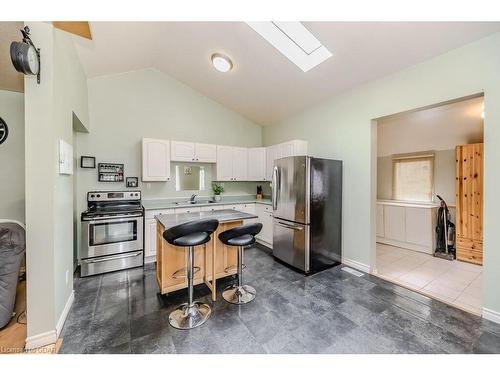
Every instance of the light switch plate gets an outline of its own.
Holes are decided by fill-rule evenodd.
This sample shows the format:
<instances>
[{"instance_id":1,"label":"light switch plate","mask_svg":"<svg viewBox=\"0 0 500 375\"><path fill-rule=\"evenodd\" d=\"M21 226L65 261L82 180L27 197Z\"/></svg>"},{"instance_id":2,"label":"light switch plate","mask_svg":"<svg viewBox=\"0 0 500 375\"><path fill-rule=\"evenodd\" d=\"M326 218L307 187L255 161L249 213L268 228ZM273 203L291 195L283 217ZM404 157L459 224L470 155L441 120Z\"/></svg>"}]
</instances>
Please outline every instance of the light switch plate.
<instances>
[{"instance_id":1,"label":"light switch plate","mask_svg":"<svg viewBox=\"0 0 500 375\"><path fill-rule=\"evenodd\" d=\"M59 140L59 174L69 175L73 175L73 150L72 145L68 143L63 140Z\"/></svg>"}]
</instances>

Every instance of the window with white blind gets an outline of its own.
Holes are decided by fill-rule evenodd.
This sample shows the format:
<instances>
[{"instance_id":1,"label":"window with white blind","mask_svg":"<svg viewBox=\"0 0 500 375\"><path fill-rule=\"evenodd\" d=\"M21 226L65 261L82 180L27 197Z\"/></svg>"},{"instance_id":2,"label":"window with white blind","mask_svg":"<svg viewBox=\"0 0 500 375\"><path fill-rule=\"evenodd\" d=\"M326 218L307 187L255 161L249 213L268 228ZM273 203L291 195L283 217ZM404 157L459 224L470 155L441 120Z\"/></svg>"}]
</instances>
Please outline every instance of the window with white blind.
<instances>
[{"instance_id":1,"label":"window with white blind","mask_svg":"<svg viewBox=\"0 0 500 375\"><path fill-rule=\"evenodd\" d=\"M419 155L415 156L397 157L393 159L393 199L407 201L425 201L429 202L433 200L434 181L433 177L434 173L434 155Z\"/></svg>"}]
</instances>

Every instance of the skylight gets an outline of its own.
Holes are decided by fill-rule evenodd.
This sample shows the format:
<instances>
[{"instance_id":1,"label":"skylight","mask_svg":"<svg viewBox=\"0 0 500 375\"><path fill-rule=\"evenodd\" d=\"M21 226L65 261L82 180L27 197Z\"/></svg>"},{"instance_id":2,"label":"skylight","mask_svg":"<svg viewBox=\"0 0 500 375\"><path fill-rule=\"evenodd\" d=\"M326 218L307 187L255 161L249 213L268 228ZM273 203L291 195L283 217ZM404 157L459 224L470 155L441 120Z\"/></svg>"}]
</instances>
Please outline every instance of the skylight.
<instances>
[{"instance_id":1,"label":"skylight","mask_svg":"<svg viewBox=\"0 0 500 375\"><path fill-rule=\"evenodd\" d=\"M332 53L312 34L299 22L280 22L272 21L270 22L247 22L247 24L303 71L306 72L313 68L332 56Z\"/></svg>"}]
</instances>

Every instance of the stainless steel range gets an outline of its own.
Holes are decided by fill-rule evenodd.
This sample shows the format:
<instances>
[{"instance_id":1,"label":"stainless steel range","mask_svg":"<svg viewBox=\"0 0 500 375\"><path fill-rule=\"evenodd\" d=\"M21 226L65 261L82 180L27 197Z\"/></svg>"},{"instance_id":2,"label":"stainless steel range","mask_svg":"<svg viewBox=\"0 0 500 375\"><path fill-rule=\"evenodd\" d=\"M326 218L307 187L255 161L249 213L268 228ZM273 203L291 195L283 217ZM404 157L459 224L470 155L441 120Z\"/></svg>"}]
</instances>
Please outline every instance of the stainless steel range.
<instances>
[{"instance_id":1,"label":"stainless steel range","mask_svg":"<svg viewBox=\"0 0 500 375\"><path fill-rule=\"evenodd\" d=\"M87 193L87 210L81 214L82 226L81 269L81 276L87 276L135 267L143 266L144 230L144 209L141 203L141 191L96 191Z\"/></svg>"}]
</instances>

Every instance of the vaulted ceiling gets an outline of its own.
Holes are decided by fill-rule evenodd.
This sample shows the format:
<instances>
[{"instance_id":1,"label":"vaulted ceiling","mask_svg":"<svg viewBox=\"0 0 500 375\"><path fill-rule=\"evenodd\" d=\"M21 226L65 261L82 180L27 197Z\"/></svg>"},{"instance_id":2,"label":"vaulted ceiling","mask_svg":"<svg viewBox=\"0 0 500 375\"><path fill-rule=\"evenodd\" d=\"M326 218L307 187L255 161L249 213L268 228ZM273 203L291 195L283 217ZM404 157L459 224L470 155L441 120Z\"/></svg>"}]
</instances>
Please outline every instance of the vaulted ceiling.
<instances>
[{"instance_id":1,"label":"vaulted ceiling","mask_svg":"<svg viewBox=\"0 0 500 375\"><path fill-rule=\"evenodd\" d=\"M78 51L88 78L146 68L155 68L181 81L210 98L263 125L267 125L278 122L330 96L350 89L365 82L382 77L478 39L500 30L500 23L474 22L307 22L303 23L334 55L305 74L244 22L91 22L93 41L75 37ZM224 75L214 70L209 57L215 52L224 53L232 59L235 68Z\"/></svg>"}]
</instances>

